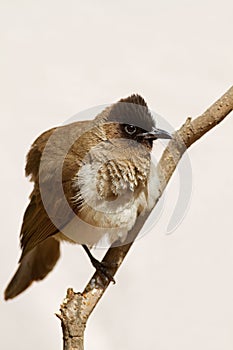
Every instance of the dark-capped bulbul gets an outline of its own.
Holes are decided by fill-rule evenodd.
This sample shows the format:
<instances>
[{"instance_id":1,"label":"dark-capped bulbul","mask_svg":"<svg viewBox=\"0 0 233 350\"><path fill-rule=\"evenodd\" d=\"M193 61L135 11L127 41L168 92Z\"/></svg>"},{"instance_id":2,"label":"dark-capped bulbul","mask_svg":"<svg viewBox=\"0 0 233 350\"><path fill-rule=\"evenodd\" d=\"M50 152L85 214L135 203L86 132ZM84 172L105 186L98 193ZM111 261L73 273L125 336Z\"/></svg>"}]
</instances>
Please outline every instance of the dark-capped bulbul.
<instances>
[{"instance_id":1,"label":"dark-capped bulbul","mask_svg":"<svg viewBox=\"0 0 233 350\"><path fill-rule=\"evenodd\" d=\"M26 174L34 183L34 187L30 197L30 202L25 212L20 235L20 240L22 251L17 270L5 291L5 299L13 298L22 292L34 281L42 280L54 267L60 255L60 241L65 240L83 245L95 268L104 270L100 263L91 254L89 249L102 241L111 244L118 241L124 244L128 232L134 225L139 215L152 208L159 195L159 180L156 174L156 170L152 167L151 156L153 141L159 138L170 139L171 135L167 132L156 127L154 119L142 97L138 95L132 95L106 108L92 120L76 122L48 130L38 137L32 145L27 157Z\"/></svg>"}]
</instances>

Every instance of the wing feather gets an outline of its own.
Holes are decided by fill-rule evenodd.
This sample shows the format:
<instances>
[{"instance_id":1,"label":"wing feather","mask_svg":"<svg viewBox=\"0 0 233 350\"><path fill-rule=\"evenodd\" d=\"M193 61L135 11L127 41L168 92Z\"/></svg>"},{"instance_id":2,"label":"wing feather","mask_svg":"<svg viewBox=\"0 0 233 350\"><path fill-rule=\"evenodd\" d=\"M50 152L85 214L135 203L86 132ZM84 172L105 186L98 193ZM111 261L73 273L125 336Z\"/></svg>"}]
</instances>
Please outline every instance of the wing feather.
<instances>
[{"instance_id":1,"label":"wing feather","mask_svg":"<svg viewBox=\"0 0 233 350\"><path fill-rule=\"evenodd\" d=\"M59 185L67 193L67 197L71 197L72 185L71 181L77 171L77 160L74 152L69 154L69 166L65 166L64 173L59 179L59 168L61 161L63 162L67 154L67 139L72 146L84 129L89 125L89 121L84 122L77 122L64 126L48 130L36 139L31 148L27 156L26 175L31 177L31 181L35 182L33 191L30 197L30 202L25 212L20 235L20 241L22 249L21 262L25 255L41 242L59 232L59 230L69 222L75 214L72 210L71 203L68 203L67 199L58 189ZM40 194L43 190L43 195ZM42 156L44 157L42 162Z\"/></svg>"}]
</instances>

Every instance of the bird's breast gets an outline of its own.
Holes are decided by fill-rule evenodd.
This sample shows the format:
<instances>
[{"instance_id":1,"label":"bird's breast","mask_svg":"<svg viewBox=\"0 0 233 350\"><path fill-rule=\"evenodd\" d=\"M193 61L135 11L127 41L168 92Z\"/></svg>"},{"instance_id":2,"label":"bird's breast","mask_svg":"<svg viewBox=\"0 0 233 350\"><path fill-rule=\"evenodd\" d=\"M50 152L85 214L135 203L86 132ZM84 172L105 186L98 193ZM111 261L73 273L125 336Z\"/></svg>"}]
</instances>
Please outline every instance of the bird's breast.
<instances>
[{"instance_id":1,"label":"bird's breast","mask_svg":"<svg viewBox=\"0 0 233 350\"><path fill-rule=\"evenodd\" d=\"M72 199L74 203L82 203L77 209L75 218L62 229L63 238L67 237L74 242L91 246L98 244L107 246L118 240L124 241L128 232L134 225L139 214L142 213L154 203L160 192L154 189L159 187L155 174L149 169L149 175L146 170L138 171L133 165L119 162L117 165L113 162L105 164L85 164L79 171L74 180L74 187L76 190L74 198ZM153 189L153 193L148 193L151 189L151 182L154 182Z\"/></svg>"}]
</instances>

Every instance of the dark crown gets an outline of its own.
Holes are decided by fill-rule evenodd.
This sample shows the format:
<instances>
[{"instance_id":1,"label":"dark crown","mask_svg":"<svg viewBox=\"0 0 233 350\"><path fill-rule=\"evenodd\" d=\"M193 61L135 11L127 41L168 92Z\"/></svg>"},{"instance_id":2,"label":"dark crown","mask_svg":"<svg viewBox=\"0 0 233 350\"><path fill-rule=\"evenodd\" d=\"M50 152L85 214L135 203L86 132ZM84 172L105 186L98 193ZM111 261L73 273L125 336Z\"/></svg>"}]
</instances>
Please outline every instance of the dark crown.
<instances>
[{"instance_id":1,"label":"dark crown","mask_svg":"<svg viewBox=\"0 0 233 350\"><path fill-rule=\"evenodd\" d=\"M116 122L126 124L134 125L148 131L152 130L153 127L155 127L155 122L152 116L144 99L140 95L134 94L126 98L123 98L113 105L109 113L107 120L112 122Z\"/></svg>"}]
</instances>

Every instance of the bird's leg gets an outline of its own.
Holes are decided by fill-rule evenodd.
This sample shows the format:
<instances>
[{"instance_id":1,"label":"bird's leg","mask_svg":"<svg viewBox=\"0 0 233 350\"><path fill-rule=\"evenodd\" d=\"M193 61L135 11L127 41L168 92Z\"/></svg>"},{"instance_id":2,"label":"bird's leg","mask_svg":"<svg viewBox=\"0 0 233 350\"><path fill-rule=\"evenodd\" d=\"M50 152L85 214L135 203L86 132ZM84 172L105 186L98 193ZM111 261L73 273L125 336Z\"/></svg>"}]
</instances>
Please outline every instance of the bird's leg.
<instances>
[{"instance_id":1,"label":"bird's leg","mask_svg":"<svg viewBox=\"0 0 233 350\"><path fill-rule=\"evenodd\" d=\"M100 273L100 275L109 281L113 282L115 285L115 281L113 277L109 271L108 270L109 268L114 267L117 265L114 263L101 262L94 257L91 253L89 249L86 245L82 245L90 260L93 266L95 267L96 271Z\"/></svg>"}]
</instances>

